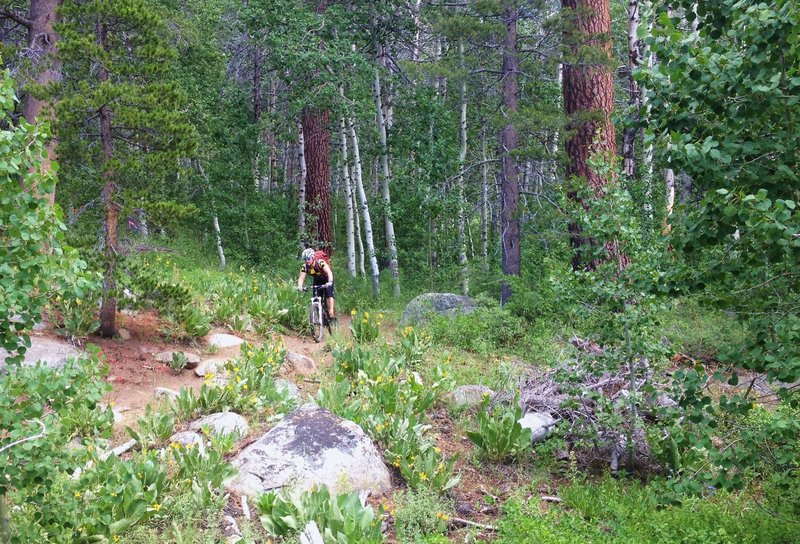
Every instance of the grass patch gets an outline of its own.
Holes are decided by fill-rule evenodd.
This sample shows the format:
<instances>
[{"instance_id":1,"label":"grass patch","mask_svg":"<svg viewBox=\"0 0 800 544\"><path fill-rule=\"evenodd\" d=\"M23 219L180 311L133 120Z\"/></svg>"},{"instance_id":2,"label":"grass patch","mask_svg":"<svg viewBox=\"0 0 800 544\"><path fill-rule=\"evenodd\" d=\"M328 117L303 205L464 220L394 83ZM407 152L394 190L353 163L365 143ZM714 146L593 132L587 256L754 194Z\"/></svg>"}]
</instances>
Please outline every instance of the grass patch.
<instances>
[{"instance_id":1,"label":"grass patch","mask_svg":"<svg viewBox=\"0 0 800 544\"><path fill-rule=\"evenodd\" d=\"M600 543L651 544L696 543L747 544L751 543L778 544L800 541L800 525L792 512L785 512L788 506L770 505L779 509L777 515L770 515L767 510L755 503L750 494L721 494L711 497L686 499L681 505L658 508L653 497L653 489L640 483L606 478L597 483L575 482L561 489L558 495L565 501L560 505L551 505L544 512L536 495L528 502L522 499L512 499L504 505L505 516L499 524L501 531L495 544L513 544L528 543L547 544Z\"/></svg>"}]
</instances>

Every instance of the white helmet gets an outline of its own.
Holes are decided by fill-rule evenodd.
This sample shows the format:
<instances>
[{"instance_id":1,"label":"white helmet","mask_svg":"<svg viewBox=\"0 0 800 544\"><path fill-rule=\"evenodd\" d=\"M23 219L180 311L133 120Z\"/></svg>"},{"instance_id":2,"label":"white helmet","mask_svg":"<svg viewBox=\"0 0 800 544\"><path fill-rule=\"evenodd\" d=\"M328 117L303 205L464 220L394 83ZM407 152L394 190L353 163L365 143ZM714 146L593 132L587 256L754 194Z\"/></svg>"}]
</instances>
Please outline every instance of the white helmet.
<instances>
[{"instance_id":1,"label":"white helmet","mask_svg":"<svg viewBox=\"0 0 800 544\"><path fill-rule=\"evenodd\" d=\"M302 252L301 256L301 260L307 261L308 260L312 260L314 257L315 252L313 248L307 248Z\"/></svg>"}]
</instances>

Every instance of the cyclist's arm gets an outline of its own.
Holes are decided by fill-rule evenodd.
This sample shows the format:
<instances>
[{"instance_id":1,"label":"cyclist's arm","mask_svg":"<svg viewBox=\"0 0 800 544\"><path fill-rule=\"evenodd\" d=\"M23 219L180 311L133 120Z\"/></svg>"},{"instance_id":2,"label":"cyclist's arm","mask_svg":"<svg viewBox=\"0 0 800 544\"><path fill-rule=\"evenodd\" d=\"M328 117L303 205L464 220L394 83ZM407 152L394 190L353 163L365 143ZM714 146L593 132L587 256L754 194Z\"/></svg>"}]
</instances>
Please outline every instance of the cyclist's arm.
<instances>
[{"instance_id":1,"label":"cyclist's arm","mask_svg":"<svg viewBox=\"0 0 800 544\"><path fill-rule=\"evenodd\" d=\"M297 284L297 289L299 290L303 288L304 280L305 282L306 273L303 269L300 273Z\"/></svg>"},{"instance_id":2,"label":"cyclist's arm","mask_svg":"<svg viewBox=\"0 0 800 544\"><path fill-rule=\"evenodd\" d=\"M334 280L332 268L329 264L325 263L324 266L324 270L326 271L329 283L333 283Z\"/></svg>"}]
</instances>

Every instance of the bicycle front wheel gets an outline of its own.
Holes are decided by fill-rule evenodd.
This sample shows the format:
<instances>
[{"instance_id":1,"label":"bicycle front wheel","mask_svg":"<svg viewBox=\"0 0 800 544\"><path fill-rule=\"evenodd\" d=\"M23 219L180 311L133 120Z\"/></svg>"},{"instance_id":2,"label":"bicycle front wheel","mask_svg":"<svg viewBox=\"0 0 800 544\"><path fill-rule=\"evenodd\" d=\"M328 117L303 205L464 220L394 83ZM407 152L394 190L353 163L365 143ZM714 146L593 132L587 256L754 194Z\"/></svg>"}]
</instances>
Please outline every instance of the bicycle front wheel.
<instances>
[{"instance_id":1,"label":"bicycle front wheel","mask_svg":"<svg viewBox=\"0 0 800 544\"><path fill-rule=\"evenodd\" d=\"M322 342L324 331L322 316L322 308L320 304L315 302L310 305L309 318L311 333L316 342Z\"/></svg>"}]
</instances>

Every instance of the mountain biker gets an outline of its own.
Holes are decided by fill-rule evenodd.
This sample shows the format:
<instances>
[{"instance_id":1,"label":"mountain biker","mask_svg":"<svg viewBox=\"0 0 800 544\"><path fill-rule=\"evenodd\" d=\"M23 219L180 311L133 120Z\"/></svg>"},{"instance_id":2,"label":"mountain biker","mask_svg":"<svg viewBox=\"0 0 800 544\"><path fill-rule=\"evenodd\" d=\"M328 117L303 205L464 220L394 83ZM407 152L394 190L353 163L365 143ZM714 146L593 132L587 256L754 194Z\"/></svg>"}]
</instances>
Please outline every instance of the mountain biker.
<instances>
[{"instance_id":1,"label":"mountain biker","mask_svg":"<svg viewBox=\"0 0 800 544\"><path fill-rule=\"evenodd\" d=\"M306 248L301 254L301 259L304 263L301 268L297 284L297 289L301 292L307 274L311 275L313 279L313 286L324 286L327 297L328 314L331 320L335 320L334 301L334 279L332 268L324 257L324 254L320 255L312 248Z\"/></svg>"}]
</instances>

